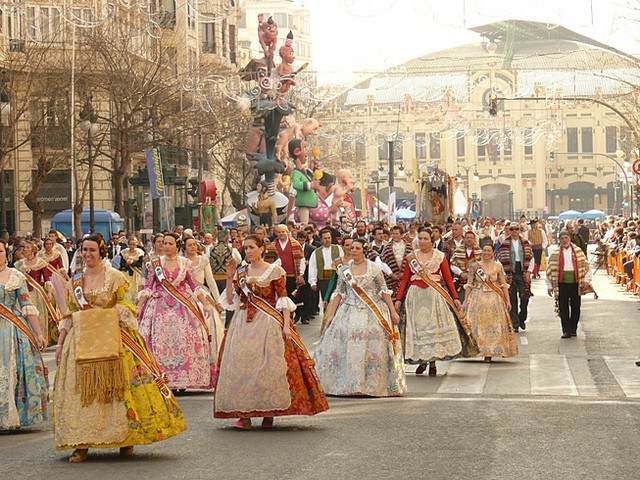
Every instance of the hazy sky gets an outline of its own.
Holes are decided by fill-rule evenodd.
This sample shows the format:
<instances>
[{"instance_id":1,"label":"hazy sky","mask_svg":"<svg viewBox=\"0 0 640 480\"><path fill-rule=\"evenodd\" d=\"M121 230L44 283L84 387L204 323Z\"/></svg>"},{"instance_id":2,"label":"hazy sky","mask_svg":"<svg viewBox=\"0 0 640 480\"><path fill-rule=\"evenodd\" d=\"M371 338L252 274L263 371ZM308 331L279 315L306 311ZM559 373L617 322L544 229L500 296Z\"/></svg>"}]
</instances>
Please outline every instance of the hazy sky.
<instances>
[{"instance_id":1,"label":"hazy sky","mask_svg":"<svg viewBox=\"0 0 640 480\"><path fill-rule=\"evenodd\" d=\"M352 71L378 71L418 56L462 44L481 41L479 36L465 28L507 19L521 19L548 23L550 28L558 24L629 53L640 55L640 32L640 20L631 20L640 17L640 12L628 6L635 5L640 9L640 0L304 0L304 5L312 11L312 25L314 66L323 82L349 79Z\"/></svg>"}]
</instances>

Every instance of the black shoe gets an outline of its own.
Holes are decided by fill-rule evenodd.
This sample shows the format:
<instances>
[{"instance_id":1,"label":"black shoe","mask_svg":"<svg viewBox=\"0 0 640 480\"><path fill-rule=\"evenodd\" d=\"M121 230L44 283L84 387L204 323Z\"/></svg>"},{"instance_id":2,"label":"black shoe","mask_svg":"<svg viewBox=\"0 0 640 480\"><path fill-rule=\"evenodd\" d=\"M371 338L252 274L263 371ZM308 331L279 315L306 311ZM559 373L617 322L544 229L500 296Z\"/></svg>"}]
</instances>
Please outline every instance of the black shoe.
<instances>
[{"instance_id":1,"label":"black shoe","mask_svg":"<svg viewBox=\"0 0 640 480\"><path fill-rule=\"evenodd\" d=\"M577 337L577 333L572 333L574 332L570 333L571 337Z\"/></svg>"},{"instance_id":2,"label":"black shoe","mask_svg":"<svg viewBox=\"0 0 640 480\"><path fill-rule=\"evenodd\" d=\"M525 322L521 322L520 325L520 329L524 330L522 331L526 330L526 326Z\"/></svg>"},{"instance_id":3,"label":"black shoe","mask_svg":"<svg viewBox=\"0 0 640 480\"><path fill-rule=\"evenodd\" d=\"M514 332L517 333L519 332L519 327L515 326L517 327L514 327Z\"/></svg>"},{"instance_id":4,"label":"black shoe","mask_svg":"<svg viewBox=\"0 0 640 480\"><path fill-rule=\"evenodd\" d=\"M640 360L639 360L635 362L635 365L639 367L640 367Z\"/></svg>"},{"instance_id":5,"label":"black shoe","mask_svg":"<svg viewBox=\"0 0 640 480\"><path fill-rule=\"evenodd\" d=\"M301 321L301 324L306 325L310 324L309 323L309 320L305 318L304 317Z\"/></svg>"},{"instance_id":6,"label":"black shoe","mask_svg":"<svg viewBox=\"0 0 640 480\"><path fill-rule=\"evenodd\" d=\"M563 333L561 337L563 339L571 338L571 334L569 333Z\"/></svg>"}]
</instances>

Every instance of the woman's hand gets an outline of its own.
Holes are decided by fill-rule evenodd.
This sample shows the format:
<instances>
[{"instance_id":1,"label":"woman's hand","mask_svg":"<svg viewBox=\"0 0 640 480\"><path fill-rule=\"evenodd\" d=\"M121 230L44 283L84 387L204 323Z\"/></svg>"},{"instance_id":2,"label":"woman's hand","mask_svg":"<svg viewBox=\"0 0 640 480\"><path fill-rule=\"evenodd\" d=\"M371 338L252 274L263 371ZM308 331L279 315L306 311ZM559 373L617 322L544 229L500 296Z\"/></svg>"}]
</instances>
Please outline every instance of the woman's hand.
<instances>
[{"instance_id":1,"label":"woman's hand","mask_svg":"<svg viewBox=\"0 0 640 480\"><path fill-rule=\"evenodd\" d=\"M286 322L283 328L283 336L286 341L292 340L291 339L291 330L289 324L289 322Z\"/></svg>"},{"instance_id":2,"label":"woman's hand","mask_svg":"<svg viewBox=\"0 0 640 480\"><path fill-rule=\"evenodd\" d=\"M42 334L38 334L40 335L37 335L37 340L38 348L41 352L45 350L47 346L47 342L43 335Z\"/></svg>"},{"instance_id":3,"label":"woman's hand","mask_svg":"<svg viewBox=\"0 0 640 480\"><path fill-rule=\"evenodd\" d=\"M56 366L59 366L61 358L62 349L62 345L57 345L56 347L55 354L55 358Z\"/></svg>"},{"instance_id":4,"label":"woman's hand","mask_svg":"<svg viewBox=\"0 0 640 480\"><path fill-rule=\"evenodd\" d=\"M454 304L458 310L461 310L462 308L462 306L459 300L460 299L454 299Z\"/></svg>"},{"instance_id":5,"label":"woman's hand","mask_svg":"<svg viewBox=\"0 0 640 480\"><path fill-rule=\"evenodd\" d=\"M395 309L392 309L390 313L391 319L394 325L398 325L400 321L400 317L398 313Z\"/></svg>"},{"instance_id":6,"label":"woman's hand","mask_svg":"<svg viewBox=\"0 0 640 480\"><path fill-rule=\"evenodd\" d=\"M225 311L224 307L219 303L216 303L215 306L219 314Z\"/></svg>"},{"instance_id":7,"label":"woman's hand","mask_svg":"<svg viewBox=\"0 0 640 480\"><path fill-rule=\"evenodd\" d=\"M509 299L508 301L507 299L506 303L506 307L508 312L510 312L512 307Z\"/></svg>"},{"instance_id":8,"label":"woman's hand","mask_svg":"<svg viewBox=\"0 0 640 480\"><path fill-rule=\"evenodd\" d=\"M394 304L396 311L400 311L402 305L401 301L397 300L394 303Z\"/></svg>"}]
</instances>

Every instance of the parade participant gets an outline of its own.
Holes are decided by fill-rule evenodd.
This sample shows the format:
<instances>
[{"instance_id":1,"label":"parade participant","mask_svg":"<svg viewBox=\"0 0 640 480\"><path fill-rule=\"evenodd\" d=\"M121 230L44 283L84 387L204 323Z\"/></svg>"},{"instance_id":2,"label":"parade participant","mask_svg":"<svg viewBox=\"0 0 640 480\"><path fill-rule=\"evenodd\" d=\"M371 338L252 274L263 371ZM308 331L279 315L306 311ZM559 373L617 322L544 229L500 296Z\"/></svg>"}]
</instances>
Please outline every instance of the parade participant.
<instances>
[{"instance_id":1,"label":"parade participant","mask_svg":"<svg viewBox=\"0 0 640 480\"><path fill-rule=\"evenodd\" d=\"M586 257L580 247L572 243L570 231L565 230L559 233L560 248L551 254L546 274L548 294L555 297L563 333L561 338L565 339L577 336L577 329L580 318L581 308L581 295L589 290L590 283L592 276Z\"/></svg>"},{"instance_id":2,"label":"parade participant","mask_svg":"<svg viewBox=\"0 0 640 480\"><path fill-rule=\"evenodd\" d=\"M273 263L279 259L282 267L286 273L286 285L287 291L290 296L297 286L304 284L304 274L306 263L302 247L296 239L290 237L289 230L286 225L278 225L274 228L276 235L276 239L271 243L266 246L265 260L269 263Z\"/></svg>"},{"instance_id":3,"label":"parade participant","mask_svg":"<svg viewBox=\"0 0 640 480\"><path fill-rule=\"evenodd\" d=\"M472 262L480 260L481 251L477 244L477 239L476 234L472 231L467 231L463 237L463 244L455 248L450 258L451 272L454 276L454 281L458 295L458 298L464 301L464 286L467 282L469 271L469 266Z\"/></svg>"},{"instance_id":4,"label":"parade participant","mask_svg":"<svg viewBox=\"0 0 640 480\"><path fill-rule=\"evenodd\" d=\"M392 229L392 241L385 246L381 255L381 259L392 271L391 275L385 275L387 286L391 291L391 295L395 297L403 275L403 271L405 264L404 259L406 255L412 251L412 246L403 240L404 232L402 226L394 226Z\"/></svg>"},{"instance_id":5,"label":"parade participant","mask_svg":"<svg viewBox=\"0 0 640 480\"><path fill-rule=\"evenodd\" d=\"M46 348L47 344L38 320L39 311L31 304L25 276L19 271L7 266L7 243L0 239L0 431L11 430L39 424L48 419L48 389L46 369L40 352Z\"/></svg>"},{"instance_id":6,"label":"parade participant","mask_svg":"<svg viewBox=\"0 0 640 480\"><path fill-rule=\"evenodd\" d=\"M454 250L458 247L463 245L464 241L464 235L462 223L456 220L451 227L451 237L445 243L445 254L448 262L450 260Z\"/></svg>"},{"instance_id":7,"label":"parade participant","mask_svg":"<svg viewBox=\"0 0 640 480\"><path fill-rule=\"evenodd\" d=\"M119 448L122 456L133 455L133 446L164 440L185 430L186 424L179 407L164 381L158 366L138 332L134 307L126 298L127 284L124 274L102 261L108 255L103 236L98 233L89 236L83 243L84 272L75 275L69 286L71 314L62 320L56 356L58 367L56 374L54 404L54 438L57 450L75 449L68 461L75 463L82 462L87 459L89 448ZM101 342L94 342L97 336Z\"/></svg>"},{"instance_id":8,"label":"parade participant","mask_svg":"<svg viewBox=\"0 0 640 480\"><path fill-rule=\"evenodd\" d=\"M300 243L304 253L305 261L304 283L296 288L295 301L297 307L294 318L294 323L301 321L302 324L308 324L312 317L317 313L318 307L318 292L312 290L308 282L309 270L309 260L315 249L310 242L311 236L305 231L299 230L296 234L299 243Z\"/></svg>"},{"instance_id":9,"label":"parade participant","mask_svg":"<svg viewBox=\"0 0 640 480\"><path fill-rule=\"evenodd\" d=\"M58 328L57 323L59 316L52 305L53 299L53 286L50 281L51 273L47 268L47 262L42 258L36 256L37 246L33 243L29 241L25 241L25 258L16 263L15 268L25 274L31 301L40 313L39 318L40 328L47 342L47 346L57 342L58 334Z\"/></svg>"},{"instance_id":10,"label":"parade participant","mask_svg":"<svg viewBox=\"0 0 640 480\"><path fill-rule=\"evenodd\" d=\"M144 287L138 294L139 324L140 333L167 376L172 389L208 389L213 387L215 372L211 343L212 338L209 323L202 311L209 313L213 307L206 301L206 293L194 278L190 268L191 262L185 258L178 256L179 242L177 233L167 233L164 239L164 256L151 258L151 268Z\"/></svg>"},{"instance_id":11,"label":"parade participant","mask_svg":"<svg viewBox=\"0 0 640 480\"><path fill-rule=\"evenodd\" d=\"M331 278L335 271L333 264L335 259L343 256L343 251L341 247L332 243L332 235L330 229L325 229L320 232L322 246L316 249L313 253L310 259L309 272L309 283L313 291L319 291L322 299L325 295Z\"/></svg>"},{"instance_id":12,"label":"parade participant","mask_svg":"<svg viewBox=\"0 0 640 480\"><path fill-rule=\"evenodd\" d=\"M518 354L517 339L514 332L509 312L511 305L509 299L509 286L506 282L503 268L501 264L493 259L494 251L493 242L489 236L480 241L481 251L481 261L474 261L470 264L468 280L465 286L467 292L463 306L472 332L477 342L480 353L486 362L490 362L493 357L510 357Z\"/></svg>"},{"instance_id":13,"label":"parade participant","mask_svg":"<svg viewBox=\"0 0 640 480\"><path fill-rule=\"evenodd\" d=\"M65 238L56 230L53 229L48 232L47 238L52 240L53 244L52 245L54 250L56 250L60 255L62 263L62 267L66 273L69 269L69 261L67 252L63 245L59 241Z\"/></svg>"},{"instance_id":14,"label":"parade participant","mask_svg":"<svg viewBox=\"0 0 640 480\"><path fill-rule=\"evenodd\" d=\"M509 288L511 309L510 314L515 332L526 329L529 299L532 295L531 290L531 277L534 267L533 254L530 242L520 237L520 225L514 222L509 225L509 236L504 239L498 248L497 257L503 267Z\"/></svg>"},{"instance_id":15,"label":"parade participant","mask_svg":"<svg viewBox=\"0 0 640 480\"><path fill-rule=\"evenodd\" d=\"M130 302L135 303L139 288L139 284L142 274L141 270L145 253L142 249L138 248L138 240L135 236L131 236L128 241L128 247L120 250L119 256L118 269L123 272L126 276L129 287L128 293Z\"/></svg>"},{"instance_id":16,"label":"parade participant","mask_svg":"<svg viewBox=\"0 0 640 480\"><path fill-rule=\"evenodd\" d=\"M55 246L57 243L49 237L44 240L43 249L36 255L44 260L48 263L47 268L50 272L55 274L58 273L68 279L67 270L64 265L62 256L59 251ZM66 251L64 255L66 258Z\"/></svg>"},{"instance_id":17,"label":"parade participant","mask_svg":"<svg viewBox=\"0 0 640 480\"><path fill-rule=\"evenodd\" d=\"M384 229L380 226L376 226L373 230L373 240L371 244L371 250L375 252L379 256L381 256L386 243L384 240Z\"/></svg>"},{"instance_id":18,"label":"parade participant","mask_svg":"<svg viewBox=\"0 0 640 480\"><path fill-rule=\"evenodd\" d=\"M242 258L239 252L229 244L230 236L230 232L226 230L220 230L217 235L217 243L211 249L209 255L209 259L211 270L219 292L226 287L226 265L232 257L237 264L241 262ZM227 311L225 315L225 328L227 327L233 313L232 311Z\"/></svg>"},{"instance_id":19,"label":"parade participant","mask_svg":"<svg viewBox=\"0 0 640 480\"><path fill-rule=\"evenodd\" d=\"M582 250L586 258L587 252L587 244L583 238L583 237L576 233L576 229L574 221L568 220L566 226L565 230L570 234L571 242Z\"/></svg>"},{"instance_id":20,"label":"parade participant","mask_svg":"<svg viewBox=\"0 0 640 480\"><path fill-rule=\"evenodd\" d=\"M390 295L391 291L386 287L384 277L379 267L365 257L367 243L358 237L352 244L352 260L345 264L338 262L338 285L327 308L327 324L314 355L318 375L326 392L332 395L400 396L406 392L406 382L402 358L402 351L397 326L400 320Z\"/></svg>"},{"instance_id":21,"label":"parade participant","mask_svg":"<svg viewBox=\"0 0 640 480\"><path fill-rule=\"evenodd\" d=\"M313 415L328 409L328 403L316 375L311 358L292 324L290 316L296 307L287 295L285 271L277 264L269 264L264 261L265 246L263 241L254 235L249 235L245 240L246 262L238 266L232 258L227 266L227 287L221 298L226 309L234 309L235 313L226 334L220 354L218 379L214 396L214 418L240 418L233 426L242 429L250 429L252 417L263 417L262 428L273 427L273 417L287 415Z\"/></svg>"},{"instance_id":22,"label":"parade participant","mask_svg":"<svg viewBox=\"0 0 640 480\"><path fill-rule=\"evenodd\" d=\"M477 347L466 326L460 318L459 312L461 307L444 253L433 248L431 229L421 229L418 236L419 250L411 253L406 258L403 278L396 296L396 307L399 311L403 303L406 313L405 362L419 365L415 374L422 374L429 365L429 376L437 375L436 360L446 360L462 356L472 356L477 354ZM441 286L442 281L446 284L446 289Z\"/></svg>"},{"instance_id":23,"label":"parade participant","mask_svg":"<svg viewBox=\"0 0 640 480\"><path fill-rule=\"evenodd\" d=\"M534 260L534 267L532 276L535 278L540 278L539 272L542 261L542 255L548 244L546 233L544 231L540 222L536 219L531 221L531 229L524 236L531 244Z\"/></svg>"},{"instance_id":24,"label":"parade participant","mask_svg":"<svg viewBox=\"0 0 640 480\"><path fill-rule=\"evenodd\" d=\"M216 281L214 280L209 261L207 257L199 253L199 243L192 237L186 237L184 242L185 256L191 263L191 269L193 277L206 292L206 299L209 304L215 308L211 308L212 316L208 324L211 337L211 352L213 356L212 362L217 365L217 358L219 349L224 333L224 324L220 316L224 309L220 302L220 296Z\"/></svg>"},{"instance_id":25,"label":"parade participant","mask_svg":"<svg viewBox=\"0 0 640 480\"><path fill-rule=\"evenodd\" d=\"M445 252L446 248L445 247L445 243L442 238L442 227L438 226L433 226L432 230L433 248L440 251Z\"/></svg>"}]
</instances>

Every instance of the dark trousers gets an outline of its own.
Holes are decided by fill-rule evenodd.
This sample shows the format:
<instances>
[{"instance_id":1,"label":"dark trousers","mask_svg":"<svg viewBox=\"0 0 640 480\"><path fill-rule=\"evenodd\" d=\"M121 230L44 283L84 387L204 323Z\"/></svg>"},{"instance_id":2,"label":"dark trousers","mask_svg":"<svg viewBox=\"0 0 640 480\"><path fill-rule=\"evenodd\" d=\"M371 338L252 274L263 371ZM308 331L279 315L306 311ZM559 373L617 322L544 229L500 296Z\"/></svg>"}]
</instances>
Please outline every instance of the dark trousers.
<instances>
[{"instance_id":1,"label":"dark trousers","mask_svg":"<svg viewBox=\"0 0 640 480\"><path fill-rule=\"evenodd\" d=\"M558 283L558 304L561 320L562 330L564 334L576 334L580 315L581 299L579 293L579 287L578 283Z\"/></svg>"},{"instance_id":2,"label":"dark trousers","mask_svg":"<svg viewBox=\"0 0 640 480\"><path fill-rule=\"evenodd\" d=\"M512 277L512 282L509 289L511 307L510 316L514 328L518 328L525 323L528 315L528 308L529 298L525 291L525 282L523 273L514 273Z\"/></svg>"},{"instance_id":3,"label":"dark trousers","mask_svg":"<svg viewBox=\"0 0 640 480\"><path fill-rule=\"evenodd\" d=\"M235 311L226 310L224 316L220 315L224 321L224 329L228 328L230 322L233 316L234 312ZM223 292L226 288L226 280L215 280L220 294L222 295Z\"/></svg>"},{"instance_id":4,"label":"dark trousers","mask_svg":"<svg viewBox=\"0 0 640 480\"><path fill-rule=\"evenodd\" d=\"M329 286L330 280L318 280L317 282L317 286L320 297L320 299L324 299L325 296Z\"/></svg>"}]
</instances>

